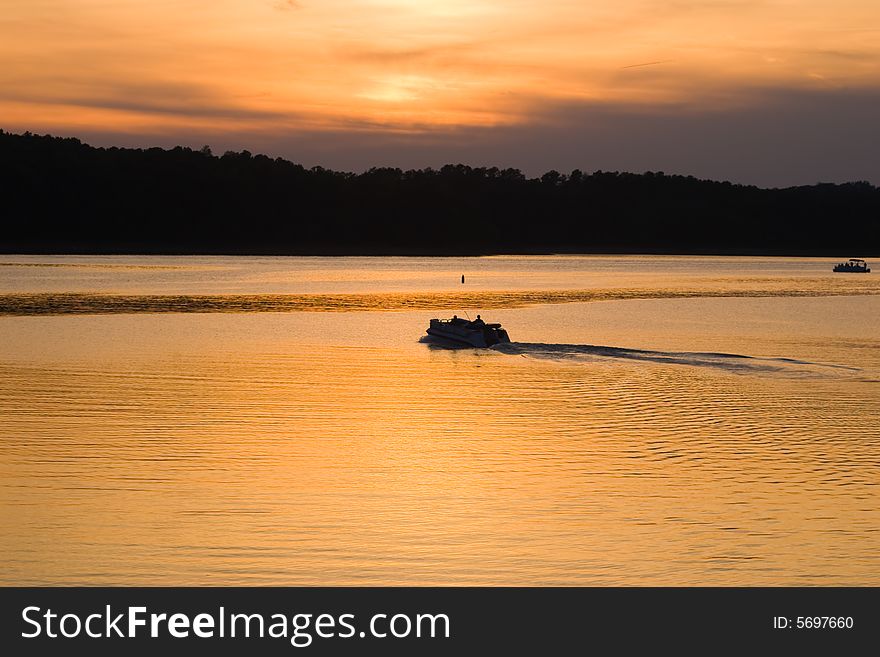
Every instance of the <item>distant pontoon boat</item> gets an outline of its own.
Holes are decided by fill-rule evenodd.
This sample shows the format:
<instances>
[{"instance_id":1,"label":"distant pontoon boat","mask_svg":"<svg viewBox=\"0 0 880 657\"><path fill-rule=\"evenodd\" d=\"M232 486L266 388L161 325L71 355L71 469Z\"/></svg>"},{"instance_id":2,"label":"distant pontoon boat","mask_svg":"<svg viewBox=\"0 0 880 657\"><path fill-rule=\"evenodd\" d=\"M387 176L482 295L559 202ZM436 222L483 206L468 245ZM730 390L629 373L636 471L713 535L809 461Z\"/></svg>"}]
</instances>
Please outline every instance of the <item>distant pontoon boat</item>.
<instances>
[{"instance_id":1,"label":"distant pontoon boat","mask_svg":"<svg viewBox=\"0 0 880 657\"><path fill-rule=\"evenodd\" d=\"M837 264L833 269L834 272L857 273L870 273L871 271L865 260L852 258L846 262Z\"/></svg>"},{"instance_id":2,"label":"distant pontoon boat","mask_svg":"<svg viewBox=\"0 0 880 657\"><path fill-rule=\"evenodd\" d=\"M476 319L472 321L455 316L451 319L431 319L427 334L433 337L444 339L457 344L480 348L485 348L501 343L509 343L510 339L506 330L497 323L485 323L478 314Z\"/></svg>"}]
</instances>

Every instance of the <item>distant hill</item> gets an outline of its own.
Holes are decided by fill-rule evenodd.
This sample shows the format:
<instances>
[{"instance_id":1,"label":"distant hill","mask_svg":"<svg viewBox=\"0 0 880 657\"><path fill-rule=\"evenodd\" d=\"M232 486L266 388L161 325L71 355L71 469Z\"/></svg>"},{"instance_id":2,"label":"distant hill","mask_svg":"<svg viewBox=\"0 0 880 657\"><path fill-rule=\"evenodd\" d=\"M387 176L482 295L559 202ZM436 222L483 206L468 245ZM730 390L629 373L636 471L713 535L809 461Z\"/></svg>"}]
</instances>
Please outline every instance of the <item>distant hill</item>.
<instances>
[{"instance_id":1,"label":"distant hill","mask_svg":"<svg viewBox=\"0 0 880 657\"><path fill-rule=\"evenodd\" d=\"M462 254L576 252L828 254L843 257L880 254L880 189L866 182L766 189L660 173L550 172L531 180L517 170L448 165L436 170L377 168L358 174L312 168L243 151L214 156L209 150L94 148L76 139L0 132L1 252L30 253L410 254Z\"/></svg>"}]
</instances>

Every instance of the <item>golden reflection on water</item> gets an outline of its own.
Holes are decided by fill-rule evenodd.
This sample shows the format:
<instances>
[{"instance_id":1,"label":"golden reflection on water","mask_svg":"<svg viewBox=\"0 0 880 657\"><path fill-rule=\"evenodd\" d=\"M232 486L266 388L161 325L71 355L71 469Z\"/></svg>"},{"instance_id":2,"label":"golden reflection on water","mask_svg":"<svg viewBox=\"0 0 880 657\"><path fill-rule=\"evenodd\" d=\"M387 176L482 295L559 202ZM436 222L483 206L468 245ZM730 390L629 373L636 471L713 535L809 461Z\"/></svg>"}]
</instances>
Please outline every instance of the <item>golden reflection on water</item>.
<instances>
[{"instance_id":1,"label":"golden reflection on water","mask_svg":"<svg viewBox=\"0 0 880 657\"><path fill-rule=\"evenodd\" d=\"M725 285L717 285L715 281L702 281L702 286L671 288L658 287L624 288L620 287L591 289L454 292L358 294L191 294L187 295L55 293L30 293L0 294L0 316L84 314L187 313L322 312L428 310L472 308L489 309L515 308L533 305L640 299L802 297L880 295L880 288L873 279L855 278L833 283L826 278L799 280L796 285L786 279L770 279L743 281L725 281Z\"/></svg>"},{"instance_id":2,"label":"golden reflection on water","mask_svg":"<svg viewBox=\"0 0 880 657\"><path fill-rule=\"evenodd\" d=\"M723 584L879 584L880 518L876 474L880 465L880 300L876 296L792 299L664 299L573 304L496 311L517 343L508 351L444 350L416 342L431 312L9 317L0 319L0 471L4 502L0 522L4 584ZM678 354L676 362L631 357L610 347ZM742 369L740 354L774 367Z\"/></svg>"}]
</instances>

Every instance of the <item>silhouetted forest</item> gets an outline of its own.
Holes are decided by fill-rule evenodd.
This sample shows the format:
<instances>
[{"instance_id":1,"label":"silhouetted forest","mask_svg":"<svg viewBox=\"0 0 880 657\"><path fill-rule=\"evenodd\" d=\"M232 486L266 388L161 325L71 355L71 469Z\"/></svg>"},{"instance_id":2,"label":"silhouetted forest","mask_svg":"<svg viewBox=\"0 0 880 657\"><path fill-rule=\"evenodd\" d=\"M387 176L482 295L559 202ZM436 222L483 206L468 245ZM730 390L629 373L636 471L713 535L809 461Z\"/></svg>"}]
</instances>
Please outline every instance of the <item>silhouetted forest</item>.
<instances>
[{"instance_id":1,"label":"silhouetted forest","mask_svg":"<svg viewBox=\"0 0 880 657\"><path fill-rule=\"evenodd\" d=\"M838 256L872 256L880 252L880 189L866 182L768 189L659 173L551 172L530 180L518 170L448 165L438 169L408 170L377 168L358 174L312 168L243 151L216 156L207 148L140 149L94 148L76 139L0 132L0 165L3 222L0 251L27 253L419 254L457 254L579 252L830 254Z\"/></svg>"}]
</instances>

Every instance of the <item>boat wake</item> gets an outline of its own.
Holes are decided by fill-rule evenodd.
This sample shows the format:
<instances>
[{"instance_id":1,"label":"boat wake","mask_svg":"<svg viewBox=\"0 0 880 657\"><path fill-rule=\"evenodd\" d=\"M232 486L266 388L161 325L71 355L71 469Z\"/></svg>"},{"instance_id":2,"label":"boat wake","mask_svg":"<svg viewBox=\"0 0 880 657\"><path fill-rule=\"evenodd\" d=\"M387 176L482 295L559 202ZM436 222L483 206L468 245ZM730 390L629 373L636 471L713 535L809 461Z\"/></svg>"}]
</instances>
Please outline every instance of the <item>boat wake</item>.
<instances>
[{"instance_id":1,"label":"boat wake","mask_svg":"<svg viewBox=\"0 0 880 657\"><path fill-rule=\"evenodd\" d=\"M864 375L863 369L840 365L818 363L782 357L762 357L725 353L703 352L679 352L632 349L608 346L568 344L523 343L516 342L496 345L491 349L504 354L551 360L593 362L621 360L713 368L740 374L769 374L796 377L848 377Z\"/></svg>"}]
</instances>

